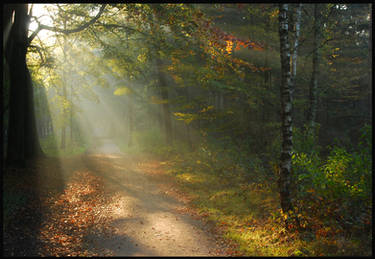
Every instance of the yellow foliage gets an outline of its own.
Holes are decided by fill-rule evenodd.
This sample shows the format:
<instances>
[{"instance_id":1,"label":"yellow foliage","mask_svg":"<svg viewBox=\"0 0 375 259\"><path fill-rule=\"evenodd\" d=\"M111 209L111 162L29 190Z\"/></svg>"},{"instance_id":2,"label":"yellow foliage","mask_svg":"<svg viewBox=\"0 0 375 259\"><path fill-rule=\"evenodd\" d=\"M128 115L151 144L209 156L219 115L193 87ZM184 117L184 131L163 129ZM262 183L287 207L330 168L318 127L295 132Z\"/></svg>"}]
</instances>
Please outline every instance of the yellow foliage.
<instances>
[{"instance_id":1,"label":"yellow foliage","mask_svg":"<svg viewBox=\"0 0 375 259\"><path fill-rule=\"evenodd\" d=\"M126 87L119 87L121 88L117 88L113 93L115 95L119 96L127 94L130 94L131 93L131 89L130 89Z\"/></svg>"},{"instance_id":2,"label":"yellow foliage","mask_svg":"<svg viewBox=\"0 0 375 259\"><path fill-rule=\"evenodd\" d=\"M279 13L279 9L275 9L271 14L271 17L276 17Z\"/></svg>"},{"instance_id":3,"label":"yellow foliage","mask_svg":"<svg viewBox=\"0 0 375 259\"><path fill-rule=\"evenodd\" d=\"M227 46L226 44L226 50L228 54L231 54L232 53L233 43L232 41L228 40L226 42Z\"/></svg>"},{"instance_id":4,"label":"yellow foliage","mask_svg":"<svg viewBox=\"0 0 375 259\"><path fill-rule=\"evenodd\" d=\"M190 113L185 113L175 112L177 113L173 113L177 118L178 116L177 120L182 120L187 124L191 123L194 119L194 115Z\"/></svg>"},{"instance_id":5,"label":"yellow foliage","mask_svg":"<svg viewBox=\"0 0 375 259\"><path fill-rule=\"evenodd\" d=\"M215 106L211 105L207 107L202 109L201 112L203 112L201 113L206 112L213 109L214 107Z\"/></svg>"},{"instance_id":6,"label":"yellow foliage","mask_svg":"<svg viewBox=\"0 0 375 259\"><path fill-rule=\"evenodd\" d=\"M139 55L138 55L137 59L140 63L144 63L145 62L147 58L146 59L146 54L141 54Z\"/></svg>"}]
</instances>

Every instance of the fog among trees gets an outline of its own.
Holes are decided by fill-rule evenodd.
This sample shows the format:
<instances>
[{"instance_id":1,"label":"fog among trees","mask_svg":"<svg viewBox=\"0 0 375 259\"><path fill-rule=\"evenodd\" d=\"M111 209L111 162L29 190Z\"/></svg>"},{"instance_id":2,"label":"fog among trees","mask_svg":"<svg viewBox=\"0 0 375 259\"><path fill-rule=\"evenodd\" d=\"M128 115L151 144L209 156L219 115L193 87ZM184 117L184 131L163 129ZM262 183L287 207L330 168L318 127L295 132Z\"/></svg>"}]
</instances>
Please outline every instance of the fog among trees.
<instances>
[{"instance_id":1,"label":"fog among trees","mask_svg":"<svg viewBox=\"0 0 375 259\"><path fill-rule=\"evenodd\" d=\"M219 4L168 3L164 4L121 3L83 4L25 4L3 4L3 77L1 117L4 234L4 253L8 255L60 256L149 255L341 256L372 255L372 7L371 3ZM153 180L157 176L168 191L187 201L184 206L201 221L210 222L217 240L215 248L204 241L183 241L181 251L167 236L177 230L186 234L186 240L198 239L181 225L174 225L157 241L150 241L155 235L137 236L157 228L149 222L162 222L161 218L148 218L158 211L165 211L164 198L155 198ZM137 198L139 207L150 208L148 212L143 211L136 226L131 223L114 223L113 214L99 210L115 200ZM116 245L99 241L98 231L107 231L110 227L118 230ZM119 239L122 235L134 240L120 249ZM90 236L101 245L94 245L84 236ZM87 200L71 197L83 192ZM135 228L135 236L126 230ZM130 207L123 206L125 215ZM136 177L137 170L143 174Z\"/></svg>"}]
</instances>

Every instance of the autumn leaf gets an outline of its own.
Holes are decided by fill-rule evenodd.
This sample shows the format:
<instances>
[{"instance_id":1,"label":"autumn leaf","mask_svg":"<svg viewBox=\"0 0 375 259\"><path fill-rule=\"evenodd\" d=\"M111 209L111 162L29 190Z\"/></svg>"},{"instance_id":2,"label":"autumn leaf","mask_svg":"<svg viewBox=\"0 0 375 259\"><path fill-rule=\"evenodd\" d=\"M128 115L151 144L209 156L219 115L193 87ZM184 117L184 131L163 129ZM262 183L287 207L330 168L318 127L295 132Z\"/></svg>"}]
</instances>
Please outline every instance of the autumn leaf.
<instances>
[{"instance_id":1,"label":"autumn leaf","mask_svg":"<svg viewBox=\"0 0 375 259\"><path fill-rule=\"evenodd\" d=\"M232 53L233 43L232 41L228 40L226 42L226 49L225 49L229 55L230 54Z\"/></svg>"}]
</instances>

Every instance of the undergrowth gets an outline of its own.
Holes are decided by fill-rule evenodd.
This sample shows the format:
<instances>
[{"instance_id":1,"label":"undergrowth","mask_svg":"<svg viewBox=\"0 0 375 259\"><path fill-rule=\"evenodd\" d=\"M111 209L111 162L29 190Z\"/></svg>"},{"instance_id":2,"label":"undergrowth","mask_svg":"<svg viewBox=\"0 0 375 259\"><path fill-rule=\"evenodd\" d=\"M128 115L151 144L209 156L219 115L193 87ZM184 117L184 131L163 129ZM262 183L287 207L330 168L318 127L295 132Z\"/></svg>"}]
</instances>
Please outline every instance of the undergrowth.
<instances>
[{"instance_id":1,"label":"undergrowth","mask_svg":"<svg viewBox=\"0 0 375 259\"><path fill-rule=\"evenodd\" d=\"M55 136L52 135L41 139L40 142L42 149L47 156L54 157L63 157L77 155L82 154L86 151L87 147L87 145L83 144L82 141L73 141L67 140L66 147L62 149L60 144L58 140L57 140Z\"/></svg>"},{"instance_id":2,"label":"undergrowth","mask_svg":"<svg viewBox=\"0 0 375 259\"><path fill-rule=\"evenodd\" d=\"M280 144L277 137L269 146L260 147L256 140L246 139L239 144L231 142L230 138L219 138L205 135L192 152L184 141L175 141L173 145L167 147L160 133L150 130L136 133L133 138L135 144L131 147L123 145L121 149L129 153L150 153L164 161L168 174L175 178L183 192L190 196L193 205L201 214L218 227L224 229L224 237L231 242L235 243L238 248L228 252L234 255L259 256L340 256L371 255L372 202L371 198L372 180L371 127L365 126L359 145L348 150L344 146L333 145L325 158L319 153L322 148L314 143L314 139L307 134L308 129L295 129L293 164L293 180L292 191L295 217L298 218L299 224L286 229L284 223L287 216L281 211L277 182L278 178L277 169Z\"/></svg>"},{"instance_id":3,"label":"undergrowth","mask_svg":"<svg viewBox=\"0 0 375 259\"><path fill-rule=\"evenodd\" d=\"M371 186L371 155L369 137L369 129L365 129L358 150L349 153L343 147L333 146L329 156L323 160L317 152L304 153L295 151L293 162L295 187L293 191L296 217L300 220L300 226L295 226L290 229L285 228L284 221L286 216L280 208L276 173L267 170L257 154L247 153L245 158L232 146L220 147L203 141L197 151L180 153L176 148L168 153L167 162L168 173L176 178L182 191L188 194L192 199L192 205L203 215L223 229L225 238L237 244L237 250L232 251L233 255L262 256L338 256L371 255ZM304 143L305 148L310 143Z\"/></svg>"}]
</instances>

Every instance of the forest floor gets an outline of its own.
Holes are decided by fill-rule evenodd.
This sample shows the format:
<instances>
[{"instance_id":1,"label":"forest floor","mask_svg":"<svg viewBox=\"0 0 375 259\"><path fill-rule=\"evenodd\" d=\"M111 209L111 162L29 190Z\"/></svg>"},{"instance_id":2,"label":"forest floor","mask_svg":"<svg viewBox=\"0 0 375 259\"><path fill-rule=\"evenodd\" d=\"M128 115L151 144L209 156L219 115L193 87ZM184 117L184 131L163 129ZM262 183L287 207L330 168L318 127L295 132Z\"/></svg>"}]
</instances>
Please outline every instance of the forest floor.
<instances>
[{"instance_id":1,"label":"forest floor","mask_svg":"<svg viewBox=\"0 0 375 259\"><path fill-rule=\"evenodd\" d=\"M277 215L279 203L277 192L269 180L255 182L255 176L232 171L218 172L211 169L212 165L200 160L194 155L173 156L167 159L162 159L139 152L120 151L115 142L102 138L95 147L91 147L85 154L56 158L47 157L28 165L26 169L8 168L3 175L3 255L8 256L242 256L340 256L367 255L371 254L371 240L357 239L339 233L334 235L324 229L301 232L285 230L281 217ZM217 165L223 165L225 161L220 161Z\"/></svg>"},{"instance_id":2,"label":"forest floor","mask_svg":"<svg viewBox=\"0 0 375 259\"><path fill-rule=\"evenodd\" d=\"M233 245L225 242L221 237L221 230L211 224L189 206L189 199L179 192L172 177L165 174L160 161L149 157L141 157L121 154L113 143L105 142L105 146L98 147L87 154L60 159L48 158L43 159L23 170L10 167L4 176L4 204L3 253L7 256L143 256L210 256L227 255L227 251L232 250Z\"/></svg>"}]
</instances>

